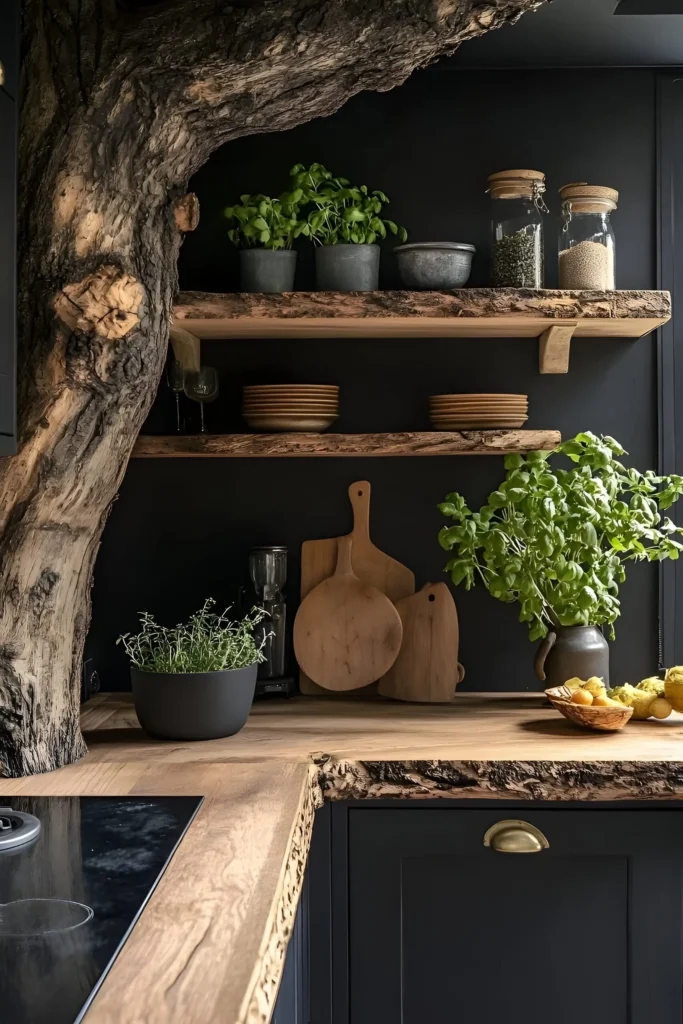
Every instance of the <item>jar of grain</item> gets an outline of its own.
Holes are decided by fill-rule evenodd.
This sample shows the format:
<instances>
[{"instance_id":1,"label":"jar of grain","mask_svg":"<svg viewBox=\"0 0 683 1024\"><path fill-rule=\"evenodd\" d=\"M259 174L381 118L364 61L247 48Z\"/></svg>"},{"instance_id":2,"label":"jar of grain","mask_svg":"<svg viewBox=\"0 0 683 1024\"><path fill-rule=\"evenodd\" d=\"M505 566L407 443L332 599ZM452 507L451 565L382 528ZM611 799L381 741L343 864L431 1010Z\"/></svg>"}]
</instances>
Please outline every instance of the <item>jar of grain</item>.
<instances>
[{"instance_id":1,"label":"jar of grain","mask_svg":"<svg viewBox=\"0 0 683 1024\"><path fill-rule=\"evenodd\" d=\"M617 206L619 195L617 191L611 188L580 183L573 183L563 187L560 192L563 202L559 239L559 288L571 290L580 289L607 291L615 289L615 239L610 216Z\"/></svg>"},{"instance_id":2,"label":"jar of grain","mask_svg":"<svg viewBox=\"0 0 683 1024\"><path fill-rule=\"evenodd\" d=\"M492 209L492 283L494 287L525 288L539 289L543 287L543 214L548 212L542 196L545 191L545 176L542 172L531 170L510 170L493 174L488 178Z\"/></svg>"}]
</instances>

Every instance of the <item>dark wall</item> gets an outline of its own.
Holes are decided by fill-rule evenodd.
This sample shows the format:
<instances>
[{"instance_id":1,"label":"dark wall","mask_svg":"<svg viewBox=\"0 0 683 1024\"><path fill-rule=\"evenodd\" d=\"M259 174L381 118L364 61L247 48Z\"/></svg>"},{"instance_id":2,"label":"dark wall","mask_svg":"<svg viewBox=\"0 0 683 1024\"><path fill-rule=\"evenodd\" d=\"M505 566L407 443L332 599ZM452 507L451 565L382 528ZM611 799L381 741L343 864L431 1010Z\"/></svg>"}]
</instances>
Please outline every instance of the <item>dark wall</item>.
<instances>
[{"instance_id":1,"label":"dark wall","mask_svg":"<svg viewBox=\"0 0 683 1024\"><path fill-rule=\"evenodd\" d=\"M471 284L487 283L488 217L487 174L508 167L537 167L547 172L552 216L547 217L547 284L555 285L557 188L568 181L585 180L618 188L622 195L616 218L619 288L655 288L655 76L649 71L464 72L431 69L391 93L359 95L330 119L313 121L287 133L245 138L221 148L191 182L202 204L201 223L184 245L180 262L181 288L225 291L237 288L236 257L227 240L221 209L243 191L279 192L291 163L321 160L336 172L390 193L392 217L407 226L413 240L447 239L474 242L478 248ZM96 569L93 622L88 647L100 669L105 689L128 685L125 661L112 643L119 632L135 628L137 609L149 609L168 622L188 613L209 594L226 602L243 578L249 546L268 542L290 547L290 596L298 593L298 550L303 539L336 535L349 529L348 483L363 478L372 483L372 533L376 544L414 569L418 583L441 579L445 558L435 539L442 522L435 506L450 489L462 490L472 504L481 503L504 474L500 458L456 458L132 461L106 529ZM615 435L629 451L632 462L643 469L657 466L656 354L653 338L640 341L575 341L569 375L541 377L537 371L537 343L527 340L370 340L234 341L203 343L203 361L220 368L222 395L208 411L208 430L240 430L240 387L247 382L330 382L342 385L340 432L427 429L426 396L441 391L510 391L530 394L530 427L559 428L567 438L583 428ZM482 590L456 591L461 624L461 660L467 668L467 687L475 690L535 688L529 643L516 606L501 605ZM637 679L657 668L657 577L651 567L635 566L622 590L623 610L612 660L614 680ZM146 429L163 433L171 429L173 406L164 385ZM382 286L400 285L389 245L383 259ZM303 249L297 285L311 286L311 251Z\"/></svg>"}]
</instances>

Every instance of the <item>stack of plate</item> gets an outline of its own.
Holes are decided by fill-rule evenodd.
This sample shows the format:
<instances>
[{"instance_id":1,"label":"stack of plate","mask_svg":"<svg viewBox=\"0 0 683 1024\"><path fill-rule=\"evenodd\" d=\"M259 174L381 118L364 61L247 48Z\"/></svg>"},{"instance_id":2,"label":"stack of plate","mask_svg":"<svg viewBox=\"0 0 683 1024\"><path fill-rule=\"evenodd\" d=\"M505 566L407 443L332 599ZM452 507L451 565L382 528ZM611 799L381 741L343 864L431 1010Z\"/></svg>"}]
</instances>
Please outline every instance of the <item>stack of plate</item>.
<instances>
[{"instance_id":1,"label":"stack of plate","mask_svg":"<svg viewBox=\"0 0 683 1024\"><path fill-rule=\"evenodd\" d=\"M438 430L455 430L481 428L521 428L528 418L528 397L524 395L502 394L448 394L429 397L430 416L433 426Z\"/></svg>"},{"instance_id":2,"label":"stack of plate","mask_svg":"<svg viewBox=\"0 0 683 1024\"><path fill-rule=\"evenodd\" d=\"M249 427L255 430L305 432L319 432L327 429L338 419L339 407L339 388L334 385L264 385L243 387L243 416Z\"/></svg>"}]
</instances>

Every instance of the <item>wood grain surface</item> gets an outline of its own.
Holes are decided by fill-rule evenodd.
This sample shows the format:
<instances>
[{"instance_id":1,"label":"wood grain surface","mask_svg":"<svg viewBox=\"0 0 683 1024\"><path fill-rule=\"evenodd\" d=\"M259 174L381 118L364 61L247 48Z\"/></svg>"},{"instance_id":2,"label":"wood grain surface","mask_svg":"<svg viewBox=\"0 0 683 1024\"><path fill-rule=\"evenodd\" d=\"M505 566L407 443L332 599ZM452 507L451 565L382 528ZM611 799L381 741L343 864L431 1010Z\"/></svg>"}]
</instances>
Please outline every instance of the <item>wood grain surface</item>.
<instances>
[{"instance_id":1,"label":"wood grain surface","mask_svg":"<svg viewBox=\"0 0 683 1024\"><path fill-rule=\"evenodd\" d=\"M412 432L369 434L321 434L315 433L269 434L139 435L133 451L133 457L248 457L357 457L468 455L498 455L539 449L550 450L561 442L560 432L552 430L502 430L498 429L451 432Z\"/></svg>"},{"instance_id":2,"label":"wood grain surface","mask_svg":"<svg viewBox=\"0 0 683 1024\"><path fill-rule=\"evenodd\" d=\"M334 575L324 580L310 592L300 605L294 622L293 639L295 654L301 669L314 681L326 689L337 691L355 690L378 679L391 667L400 649L402 633L401 619L389 598L377 588L360 580L353 570L351 556L353 545L353 536L339 537L336 569Z\"/></svg>"},{"instance_id":3,"label":"wood grain surface","mask_svg":"<svg viewBox=\"0 0 683 1024\"><path fill-rule=\"evenodd\" d=\"M464 670L458 662L459 628L457 612L453 597L446 583L427 584L417 593L396 602L396 608L403 624L403 636L400 653L393 665L380 681L378 689L382 695L405 701L432 703L449 702L455 698L456 687L464 678Z\"/></svg>"},{"instance_id":4,"label":"wood grain surface","mask_svg":"<svg viewBox=\"0 0 683 1024\"><path fill-rule=\"evenodd\" d=\"M452 705L406 705L383 700L334 702L311 698L257 703L241 733L224 740L172 743L150 738L139 727L130 694L101 694L86 705L81 718L90 753L79 763L49 774L21 779L0 779L0 795L203 795L207 798L88 1012L88 1024L265 1024L270 1018L305 864L314 810L321 800L354 799L666 800L683 798L683 715L666 720L631 723L620 733L591 733L578 730L547 705L542 694L458 694Z\"/></svg>"},{"instance_id":5,"label":"wood grain surface","mask_svg":"<svg viewBox=\"0 0 683 1024\"><path fill-rule=\"evenodd\" d=\"M140 761L134 764L84 763L46 775L20 780L0 780L0 793L4 795L205 795L205 800L87 1014L88 1024L234 1024L264 1024L271 1019L287 943L292 928L304 872L318 791L307 765L286 763L274 774L265 764L157 764Z\"/></svg>"},{"instance_id":6,"label":"wood grain surface","mask_svg":"<svg viewBox=\"0 0 683 1024\"><path fill-rule=\"evenodd\" d=\"M482 335L539 337L548 326L547 320L579 320L575 336L641 336L671 318L671 300L668 291L618 291L614 292L494 289L464 289L447 292L416 292L402 291L354 293L296 292L276 295L182 292L174 308L175 322L201 337L300 336L467 336ZM624 319L624 324L608 323L615 320ZM635 320L648 321L638 324L627 322ZM476 324L482 318L490 323Z\"/></svg>"},{"instance_id":7,"label":"wood grain surface","mask_svg":"<svg viewBox=\"0 0 683 1024\"><path fill-rule=\"evenodd\" d=\"M106 694L92 699L84 709L83 726L89 751L81 766L103 762L112 767L122 762L205 763L280 761L310 763L311 756L321 753L333 760L362 761L430 760L449 761L585 761L683 762L683 715L675 714L663 721L632 722L620 733L604 734L579 730L549 706L543 693L457 693L451 705L409 705L381 698L334 700L306 697L255 703L244 730L224 740L169 743L151 738L140 729L130 694ZM25 781L31 784L64 778L80 766ZM0 792L12 782L0 780Z\"/></svg>"},{"instance_id":8,"label":"wood grain surface","mask_svg":"<svg viewBox=\"0 0 683 1024\"><path fill-rule=\"evenodd\" d=\"M371 486L368 481L354 481L347 490L353 513L353 526L350 536L352 540L352 569L360 580L377 588L394 603L413 593L415 589L415 578L411 570L377 548L370 538L370 510ZM301 551L300 596L302 601L313 588L325 579L329 578L335 570L339 537L304 541ZM305 694L322 694L326 692L301 671L299 681L300 691ZM368 689L374 689L372 685Z\"/></svg>"}]
</instances>

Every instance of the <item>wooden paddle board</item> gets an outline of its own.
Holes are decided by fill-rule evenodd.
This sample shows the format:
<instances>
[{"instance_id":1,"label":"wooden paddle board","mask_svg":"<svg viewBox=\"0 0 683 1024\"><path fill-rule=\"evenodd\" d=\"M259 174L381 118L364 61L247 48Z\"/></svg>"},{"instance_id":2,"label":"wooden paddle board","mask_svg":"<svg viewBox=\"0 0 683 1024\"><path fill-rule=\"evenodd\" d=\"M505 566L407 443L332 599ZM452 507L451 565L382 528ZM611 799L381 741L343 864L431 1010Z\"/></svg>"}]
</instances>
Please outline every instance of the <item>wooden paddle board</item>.
<instances>
[{"instance_id":1,"label":"wooden paddle board","mask_svg":"<svg viewBox=\"0 0 683 1024\"><path fill-rule=\"evenodd\" d=\"M456 688L464 677L464 670L458 661L459 633L457 610L448 586L444 583L428 584L419 592L398 602L396 606L403 625L403 638L401 650L393 665L379 682L379 691L382 695L405 701L424 702L449 702L453 700Z\"/></svg>"},{"instance_id":2,"label":"wooden paddle board","mask_svg":"<svg viewBox=\"0 0 683 1024\"><path fill-rule=\"evenodd\" d=\"M368 481L356 481L349 486L348 493L353 512L353 529L349 536L353 539L352 556L352 568L360 580L377 588L394 603L416 592L414 574L405 566L376 547L370 537L369 523L371 486ZM339 537L303 542L301 556L301 601L305 598L314 587L334 574L337 558ZM300 689L303 694L320 694L325 692L302 672L300 676Z\"/></svg>"},{"instance_id":3,"label":"wooden paddle board","mask_svg":"<svg viewBox=\"0 0 683 1024\"><path fill-rule=\"evenodd\" d=\"M402 635L401 619L392 602L377 588L361 581L352 569L352 541L349 536L339 540L337 565L334 575L320 583L302 602L295 618L293 636L295 653L300 666L310 678L327 690L340 691L355 690L377 679L388 671L399 653Z\"/></svg>"}]
</instances>

